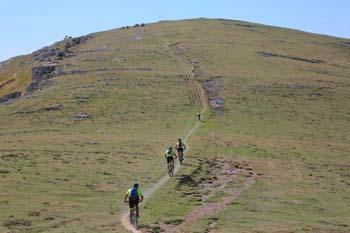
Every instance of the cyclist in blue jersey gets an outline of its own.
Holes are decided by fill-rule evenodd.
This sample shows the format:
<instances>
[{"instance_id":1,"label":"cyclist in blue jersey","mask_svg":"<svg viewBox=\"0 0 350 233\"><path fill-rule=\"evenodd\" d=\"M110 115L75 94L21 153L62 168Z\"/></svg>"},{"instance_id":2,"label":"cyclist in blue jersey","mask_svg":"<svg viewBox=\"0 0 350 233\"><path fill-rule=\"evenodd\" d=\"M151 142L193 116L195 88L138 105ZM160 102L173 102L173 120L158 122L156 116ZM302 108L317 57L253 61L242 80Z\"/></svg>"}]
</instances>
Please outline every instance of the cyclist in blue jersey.
<instances>
[{"instance_id":1,"label":"cyclist in blue jersey","mask_svg":"<svg viewBox=\"0 0 350 233\"><path fill-rule=\"evenodd\" d=\"M139 188L139 184L137 183L135 183L132 188L129 189L126 193L124 198L124 202L128 202L129 203L130 213L134 207L136 207L137 217L139 217L139 209L138 204L143 201L144 197L142 192Z\"/></svg>"}]
</instances>

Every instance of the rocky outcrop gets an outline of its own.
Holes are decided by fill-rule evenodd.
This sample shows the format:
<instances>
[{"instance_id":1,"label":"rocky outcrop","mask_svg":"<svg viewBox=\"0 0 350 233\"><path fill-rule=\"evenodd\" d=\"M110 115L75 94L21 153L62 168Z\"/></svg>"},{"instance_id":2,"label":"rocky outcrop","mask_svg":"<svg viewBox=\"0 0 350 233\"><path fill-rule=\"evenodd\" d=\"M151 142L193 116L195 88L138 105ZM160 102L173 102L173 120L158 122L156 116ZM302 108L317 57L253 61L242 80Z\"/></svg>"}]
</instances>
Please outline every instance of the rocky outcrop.
<instances>
[{"instance_id":1,"label":"rocky outcrop","mask_svg":"<svg viewBox=\"0 0 350 233\"><path fill-rule=\"evenodd\" d=\"M91 115L84 113L78 113L72 116L75 118L82 119L87 119L91 118Z\"/></svg>"},{"instance_id":2,"label":"rocky outcrop","mask_svg":"<svg viewBox=\"0 0 350 233\"><path fill-rule=\"evenodd\" d=\"M299 61L311 63L316 63L316 64L320 63L324 63L324 61L317 59L304 58L293 56L289 56L285 55L277 54L272 53L263 51L258 51L257 54L264 57L276 57L288 59Z\"/></svg>"},{"instance_id":3,"label":"rocky outcrop","mask_svg":"<svg viewBox=\"0 0 350 233\"><path fill-rule=\"evenodd\" d=\"M32 55L35 61L42 62L47 62L53 60L61 60L65 57L66 53L66 52L61 50L61 49L56 47L56 48L45 47L43 48L33 52Z\"/></svg>"},{"instance_id":4,"label":"rocky outcrop","mask_svg":"<svg viewBox=\"0 0 350 233\"><path fill-rule=\"evenodd\" d=\"M60 60L76 55L69 49L75 46L84 43L93 37L92 33L88 35L82 36L74 38L70 37L67 37L62 41L55 44L57 46L47 46L33 52L32 55L33 59L37 62L37 65L31 68L32 72L32 81L26 89L26 93L30 93L33 92L39 88L42 82L56 76L67 74L74 74L76 71L66 71L64 67L60 67L58 70ZM8 100L20 97L23 94L20 92L14 92L0 98L0 103L7 102ZM14 78L0 84L0 88L4 87L14 81ZM0 69L4 63L0 63Z\"/></svg>"},{"instance_id":5,"label":"rocky outcrop","mask_svg":"<svg viewBox=\"0 0 350 233\"><path fill-rule=\"evenodd\" d=\"M64 48L54 47L49 47L47 46L33 52L32 55L35 61L40 62L47 62L61 60L67 57L75 56L74 55L69 49L77 45L84 43L90 39L93 38L92 34L88 35L87 35L74 38L70 37L66 37L63 41L64 45Z\"/></svg>"},{"instance_id":6,"label":"rocky outcrop","mask_svg":"<svg viewBox=\"0 0 350 233\"><path fill-rule=\"evenodd\" d=\"M208 98L209 104L212 109L217 113L222 113L224 109L224 98L221 97L221 92L223 88L223 86L220 80L221 76L214 76L216 77L212 77L208 80L202 81L201 84L205 91Z\"/></svg>"},{"instance_id":7,"label":"rocky outcrop","mask_svg":"<svg viewBox=\"0 0 350 233\"><path fill-rule=\"evenodd\" d=\"M32 69L32 80L35 81L41 80L44 76L48 76L56 70L57 64L55 63L49 63L51 64L46 64L42 66L34 67Z\"/></svg>"},{"instance_id":8,"label":"rocky outcrop","mask_svg":"<svg viewBox=\"0 0 350 233\"><path fill-rule=\"evenodd\" d=\"M26 110L22 110L15 113L17 114L31 114L43 112L56 111L62 110L63 108L64 107L60 104L61 105L57 105L44 107L38 109L32 110L33 109Z\"/></svg>"},{"instance_id":9,"label":"rocky outcrop","mask_svg":"<svg viewBox=\"0 0 350 233\"><path fill-rule=\"evenodd\" d=\"M27 92L32 92L38 89L40 83L44 80L46 80L55 76L54 70L55 71L58 64L56 63L48 63L41 66L36 67L32 67L32 82L27 88Z\"/></svg>"},{"instance_id":10,"label":"rocky outcrop","mask_svg":"<svg viewBox=\"0 0 350 233\"><path fill-rule=\"evenodd\" d=\"M69 48L73 47L80 44L84 43L90 39L94 37L90 34L91 35L87 35L74 38L68 37L70 38L65 39L66 43L65 44L65 51Z\"/></svg>"},{"instance_id":11,"label":"rocky outcrop","mask_svg":"<svg viewBox=\"0 0 350 233\"><path fill-rule=\"evenodd\" d=\"M135 28L140 27L144 27L147 25L144 23L140 23L142 24L135 24L133 27ZM120 28L123 29L128 29L133 26L124 26Z\"/></svg>"},{"instance_id":12,"label":"rocky outcrop","mask_svg":"<svg viewBox=\"0 0 350 233\"><path fill-rule=\"evenodd\" d=\"M23 94L20 92L14 92L9 94L8 94L0 98L0 103L3 103L8 101L8 100L17 98L21 96Z\"/></svg>"}]
</instances>

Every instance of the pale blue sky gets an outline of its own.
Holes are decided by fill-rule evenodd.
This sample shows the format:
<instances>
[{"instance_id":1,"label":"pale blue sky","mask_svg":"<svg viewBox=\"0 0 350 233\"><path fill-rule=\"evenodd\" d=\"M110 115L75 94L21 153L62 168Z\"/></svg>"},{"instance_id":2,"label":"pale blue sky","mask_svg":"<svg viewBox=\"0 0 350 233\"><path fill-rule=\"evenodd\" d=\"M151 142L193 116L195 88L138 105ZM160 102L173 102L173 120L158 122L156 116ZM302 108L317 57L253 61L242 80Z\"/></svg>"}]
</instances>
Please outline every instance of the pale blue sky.
<instances>
[{"instance_id":1,"label":"pale blue sky","mask_svg":"<svg viewBox=\"0 0 350 233\"><path fill-rule=\"evenodd\" d=\"M65 35L78 36L93 32L116 28L126 25L133 25L137 23L147 23L162 20L169 20L204 17L211 18L223 18L240 20L291 28L317 33L350 38L350 0L215 0L149 0L145 1L137 0L34 0L0 0L0 61L18 55L25 54L62 39Z\"/></svg>"}]
</instances>

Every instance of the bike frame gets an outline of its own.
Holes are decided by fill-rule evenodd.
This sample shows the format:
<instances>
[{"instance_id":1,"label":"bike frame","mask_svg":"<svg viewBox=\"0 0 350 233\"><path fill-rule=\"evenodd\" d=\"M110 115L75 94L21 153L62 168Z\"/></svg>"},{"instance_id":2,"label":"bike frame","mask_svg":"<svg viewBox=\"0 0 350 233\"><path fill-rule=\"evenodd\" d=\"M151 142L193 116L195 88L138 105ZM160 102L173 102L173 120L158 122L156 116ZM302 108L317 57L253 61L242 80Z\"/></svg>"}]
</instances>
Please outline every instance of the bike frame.
<instances>
[{"instance_id":1,"label":"bike frame","mask_svg":"<svg viewBox=\"0 0 350 233\"><path fill-rule=\"evenodd\" d=\"M174 161L171 161L168 165L168 172L169 176L173 176L174 174Z\"/></svg>"},{"instance_id":2,"label":"bike frame","mask_svg":"<svg viewBox=\"0 0 350 233\"><path fill-rule=\"evenodd\" d=\"M180 164L181 166L183 159L183 151L179 150L178 153L179 158L178 156Z\"/></svg>"},{"instance_id":3,"label":"bike frame","mask_svg":"<svg viewBox=\"0 0 350 233\"><path fill-rule=\"evenodd\" d=\"M130 208L130 221L132 226L137 230L138 226L137 212L136 207L135 205L131 210Z\"/></svg>"}]
</instances>

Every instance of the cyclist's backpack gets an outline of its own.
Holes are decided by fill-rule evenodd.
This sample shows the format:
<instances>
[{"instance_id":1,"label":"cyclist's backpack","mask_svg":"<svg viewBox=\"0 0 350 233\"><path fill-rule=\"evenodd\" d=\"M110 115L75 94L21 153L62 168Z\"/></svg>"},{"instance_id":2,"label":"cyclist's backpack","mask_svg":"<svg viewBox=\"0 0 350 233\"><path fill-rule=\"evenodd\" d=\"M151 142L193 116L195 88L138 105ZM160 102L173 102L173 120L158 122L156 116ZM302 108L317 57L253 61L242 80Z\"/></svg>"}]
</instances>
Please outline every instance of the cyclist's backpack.
<instances>
[{"instance_id":1,"label":"cyclist's backpack","mask_svg":"<svg viewBox=\"0 0 350 233\"><path fill-rule=\"evenodd\" d=\"M130 198L137 198L138 196L138 192L136 188L132 188L130 194Z\"/></svg>"}]
</instances>

